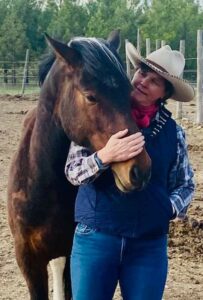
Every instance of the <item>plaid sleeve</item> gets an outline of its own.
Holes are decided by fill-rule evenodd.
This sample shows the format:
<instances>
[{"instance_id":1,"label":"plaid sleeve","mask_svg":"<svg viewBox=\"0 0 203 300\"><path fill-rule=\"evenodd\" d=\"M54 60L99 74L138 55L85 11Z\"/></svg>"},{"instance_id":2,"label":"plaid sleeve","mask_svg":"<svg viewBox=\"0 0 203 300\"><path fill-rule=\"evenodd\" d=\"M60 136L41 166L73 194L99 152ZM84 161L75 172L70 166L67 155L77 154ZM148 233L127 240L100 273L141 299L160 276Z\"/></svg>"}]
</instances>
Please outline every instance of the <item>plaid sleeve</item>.
<instances>
[{"instance_id":1,"label":"plaid sleeve","mask_svg":"<svg viewBox=\"0 0 203 300\"><path fill-rule=\"evenodd\" d=\"M100 173L104 170L99 168L94 158L95 153L91 153L90 150L84 147L80 146L73 142L72 142L70 146L70 147L67 159L65 166L65 174L68 180L74 185L79 185L91 182L95 180L100 174Z\"/></svg>"},{"instance_id":2,"label":"plaid sleeve","mask_svg":"<svg viewBox=\"0 0 203 300\"><path fill-rule=\"evenodd\" d=\"M169 185L170 199L176 214L179 218L183 218L186 215L187 209L193 197L195 187L193 178L194 174L191 166L189 162L187 147L185 140L185 134L182 128L177 125L177 138L178 142L177 147L177 158L175 163L170 172L169 177Z\"/></svg>"}]
</instances>

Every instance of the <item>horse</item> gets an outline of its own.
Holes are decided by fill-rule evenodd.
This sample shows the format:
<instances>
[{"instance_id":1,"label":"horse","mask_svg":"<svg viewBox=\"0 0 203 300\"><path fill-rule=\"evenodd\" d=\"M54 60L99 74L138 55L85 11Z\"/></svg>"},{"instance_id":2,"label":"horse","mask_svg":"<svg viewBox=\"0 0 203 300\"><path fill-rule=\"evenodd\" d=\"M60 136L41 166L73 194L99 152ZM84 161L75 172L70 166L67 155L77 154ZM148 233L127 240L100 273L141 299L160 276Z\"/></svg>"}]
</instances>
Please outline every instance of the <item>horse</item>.
<instances>
[{"instance_id":1,"label":"horse","mask_svg":"<svg viewBox=\"0 0 203 300\"><path fill-rule=\"evenodd\" d=\"M71 39L67 45L46 35L46 40L54 52L54 57L46 65L41 74L42 83L37 107L29 112L24 122L20 143L11 163L8 182L8 218L11 231L14 238L16 258L19 267L27 283L31 300L48 300L48 281L47 264L53 259L60 257L66 257L66 263L63 273L65 299L71 299L71 290L69 261L75 225L74 220L74 205L77 189L68 182L64 174L64 169L69 147L71 141L89 148L94 152L104 147L111 135L128 127L128 135L140 131L131 117L130 108L130 97L132 86L125 72L120 58L117 51L120 42L119 33L113 32L106 40L102 39L78 37ZM141 188L148 182L150 174L150 159L145 149L138 156L125 162L112 164L111 168L118 188L124 192ZM55 299L61 299L59 295Z\"/></svg>"}]
</instances>

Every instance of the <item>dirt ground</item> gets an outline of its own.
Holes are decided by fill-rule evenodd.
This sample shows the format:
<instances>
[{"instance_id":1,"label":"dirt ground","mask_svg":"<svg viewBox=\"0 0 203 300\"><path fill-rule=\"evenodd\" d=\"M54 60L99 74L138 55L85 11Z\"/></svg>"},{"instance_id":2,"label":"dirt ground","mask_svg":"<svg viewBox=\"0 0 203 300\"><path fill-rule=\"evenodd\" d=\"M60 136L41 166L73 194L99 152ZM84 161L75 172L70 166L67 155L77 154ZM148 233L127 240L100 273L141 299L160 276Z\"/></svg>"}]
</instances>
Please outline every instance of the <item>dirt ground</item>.
<instances>
[{"instance_id":1,"label":"dirt ground","mask_svg":"<svg viewBox=\"0 0 203 300\"><path fill-rule=\"evenodd\" d=\"M178 220L171 222L169 240L169 273L164 296L164 300L203 300L203 126L195 125L195 103L191 103L183 105L184 117L181 123L186 131L190 157L195 172L196 190L194 200L188 212L188 218L183 221ZM25 96L22 99L17 96L1 95L0 98L0 200L0 300L18 299L23 300L28 299L28 294L26 286L15 260L13 241L7 223L6 200L6 192L8 169L10 160L17 146L21 130L22 121L26 112L37 104L37 96ZM175 111L175 102L171 102L169 106L170 110ZM115 295L114 299L121 300L120 294L118 289Z\"/></svg>"}]
</instances>

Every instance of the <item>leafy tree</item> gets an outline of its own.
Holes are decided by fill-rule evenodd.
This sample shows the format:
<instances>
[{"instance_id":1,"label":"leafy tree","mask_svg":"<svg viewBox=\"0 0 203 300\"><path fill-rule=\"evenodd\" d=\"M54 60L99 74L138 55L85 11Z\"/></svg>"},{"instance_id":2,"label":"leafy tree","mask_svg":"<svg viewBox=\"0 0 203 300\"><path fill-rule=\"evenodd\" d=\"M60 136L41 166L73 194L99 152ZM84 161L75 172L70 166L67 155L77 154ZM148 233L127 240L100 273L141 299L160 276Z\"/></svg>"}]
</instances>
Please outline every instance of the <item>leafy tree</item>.
<instances>
[{"instance_id":1,"label":"leafy tree","mask_svg":"<svg viewBox=\"0 0 203 300\"><path fill-rule=\"evenodd\" d=\"M4 19L7 15L11 22L11 24L16 22L17 18L19 24L23 24L22 30L23 32L19 35L26 37L22 45L26 44L28 41L31 51L31 55L35 57L36 56L43 52L45 47L45 43L43 33L47 28L49 24L52 19L52 12L50 9L44 10L41 7L41 3L36 0L10 0L6 1L0 1L0 7L3 6L4 10ZM4 40L10 39L9 34L5 34ZM0 23L1 21L1 12L0 14ZM1 4L6 2L6 5ZM15 41L14 44L15 46ZM10 18L9 17L10 14Z\"/></svg>"},{"instance_id":2,"label":"leafy tree","mask_svg":"<svg viewBox=\"0 0 203 300\"><path fill-rule=\"evenodd\" d=\"M128 6L126 0L114 0L110 1L106 0L97 0L94 5L90 6L90 17L87 28L86 35L91 36L103 37L105 38L108 36L109 32L115 29L121 29L122 40L126 39L126 38L134 42L136 38L137 32L137 28L142 21L142 7L137 5L141 2L136 0L128 2ZM124 51L123 47L124 43L122 43L121 53L124 57Z\"/></svg>"},{"instance_id":3,"label":"leafy tree","mask_svg":"<svg viewBox=\"0 0 203 300\"><path fill-rule=\"evenodd\" d=\"M64 0L54 17L48 28L49 31L51 35L64 40L67 41L72 37L75 36L83 36L85 35L88 18L88 12L86 6L87 5L79 5L77 0Z\"/></svg>"},{"instance_id":4,"label":"leafy tree","mask_svg":"<svg viewBox=\"0 0 203 300\"><path fill-rule=\"evenodd\" d=\"M41 53L41 52L44 48L44 44L43 33L44 29L41 23L39 22L43 20L41 19L42 11L35 1L33 0L26 0L28 1L20 0L13 0L13 8L16 12L16 13L25 25L25 32L26 36L29 41L32 51L33 52L37 54Z\"/></svg>"},{"instance_id":5,"label":"leafy tree","mask_svg":"<svg viewBox=\"0 0 203 300\"><path fill-rule=\"evenodd\" d=\"M24 59L25 55L25 50L29 47L29 43L25 33L25 26L14 12L12 12L6 15L3 23L0 29L0 53L1 57L5 60L10 60L12 61L17 60Z\"/></svg>"},{"instance_id":6,"label":"leafy tree","mask_svg":"<svg viewBox=\"0 0 203 300\"><path fill-rule=\"evenodd\" d=\"M166 40L174 49L179 49L179 42L181 39L185 40L186 46L186 57L196 57L196 41L197 29L201 28L203 23L203 15L199 8L199 5L192 0L153 0L152 5L148 7L145 11L145 23L141 27L141 31L143 38L150 38L154 43L156 39ZM192 62L188 63L188 67L191 67Z\"/></svg>"},{"instance_id":7,"label":"leafy tree","mask_svg":"<svg viewBox=\"0 0 203 300\"><path fill-rule=\"evenodd\" d=\"M1 0L0 1L0 26L2 25L7 12L8 6L8 5L5 1Z\"/></svg>"}]
</instances>

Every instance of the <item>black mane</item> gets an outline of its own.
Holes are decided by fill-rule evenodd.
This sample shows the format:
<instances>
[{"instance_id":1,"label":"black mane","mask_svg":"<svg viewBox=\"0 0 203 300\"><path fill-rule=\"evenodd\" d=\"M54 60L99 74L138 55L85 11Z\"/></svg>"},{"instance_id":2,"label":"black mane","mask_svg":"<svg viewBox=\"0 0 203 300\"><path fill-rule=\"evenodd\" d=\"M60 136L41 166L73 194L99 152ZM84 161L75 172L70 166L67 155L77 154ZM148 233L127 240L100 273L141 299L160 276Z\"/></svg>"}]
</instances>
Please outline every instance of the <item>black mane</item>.
<instances>
[{"instance_id":1,"label":"black mane","mask_svg":"<svg viewBox=\"0 0 203 300\"><path fill-rule=\"evenodd\" d=\"M39 65L38 77L39 79L39 84L41 87L43 83L56 58L55 54L52 52L49 53L44 55Z\"/></svg>"},{"instance_id":2,"label":"black mane","mask_svg":"<svg viewBox=\"0 0 203 300\"><path fill-rule=\"evenodd\" d=\"M67 44L71 47L75 49L82 55L83 61L83 70L84 78L95 79L99 82L106 87L114 87L119 86L119 82L125 83L129 88L129 80L124 70L123 64L115 48L111 47L111 45L106 41L102 39L90 38L78 37L73 39ZM39 81L40 85L42 85L48 73L56 58L54 54L50 53L44 57L39 67Z\"/></svg>"},{"instance_id":3,"label":"black mane","mask_svg":"<svg viewBox=\"0 0 203 300\"><path fill-rule=\"evenodd\" d=\"M115 48L111 47L111 45L106 41L102 39L90 38L79 38L81 37L72 39L69 43L69 46L75 49L82 55L83 61L83 77L84 79L88 78L92 82L96 80L101 87L102 88L115 88L119 86L122 81L122 85L126 83L129 88L129 80L124 69L123 64ZM86 81L86 87L88 85Z\"/></svg>"}]
</instances>

